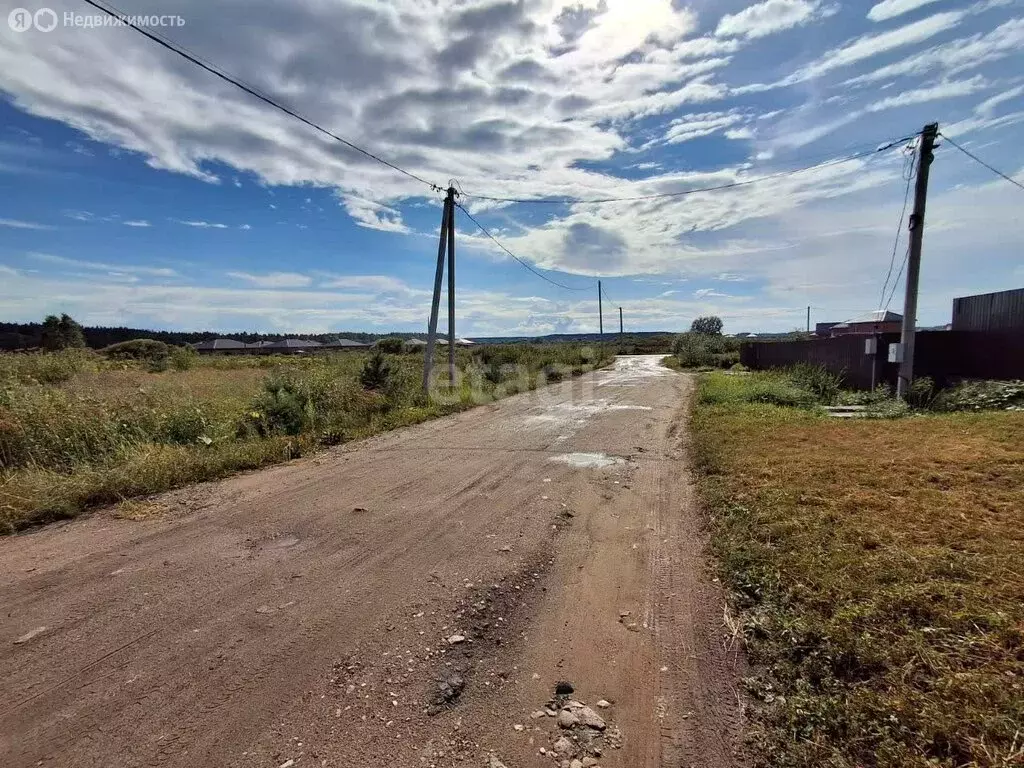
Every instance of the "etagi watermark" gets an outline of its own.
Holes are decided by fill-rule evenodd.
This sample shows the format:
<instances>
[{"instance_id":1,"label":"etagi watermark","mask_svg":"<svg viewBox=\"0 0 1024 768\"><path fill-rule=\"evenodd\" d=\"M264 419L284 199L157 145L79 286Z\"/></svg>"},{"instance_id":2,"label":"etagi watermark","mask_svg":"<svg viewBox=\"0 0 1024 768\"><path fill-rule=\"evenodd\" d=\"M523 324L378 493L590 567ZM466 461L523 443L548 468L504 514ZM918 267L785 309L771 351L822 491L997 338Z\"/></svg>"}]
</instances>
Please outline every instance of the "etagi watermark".
<instances>
[{"instance_id":1,"label":"etagi watermark","mask_svg":"<svg viewBox=\"0 0 1024 768\"><path fill-rule=\"evenodd\" d=\"M147 27L180 27L185 25L185 20L180 16L172 14L164 15L137 15L79 14L65 11L61 17L53 10L45 7L34 11L22 8L15 8L8 14L8 26L15 32L26 32L34 29L43 32L51 32L59 25L64 27L81 28L134 26Z\"/></svg>"}]
</instances>

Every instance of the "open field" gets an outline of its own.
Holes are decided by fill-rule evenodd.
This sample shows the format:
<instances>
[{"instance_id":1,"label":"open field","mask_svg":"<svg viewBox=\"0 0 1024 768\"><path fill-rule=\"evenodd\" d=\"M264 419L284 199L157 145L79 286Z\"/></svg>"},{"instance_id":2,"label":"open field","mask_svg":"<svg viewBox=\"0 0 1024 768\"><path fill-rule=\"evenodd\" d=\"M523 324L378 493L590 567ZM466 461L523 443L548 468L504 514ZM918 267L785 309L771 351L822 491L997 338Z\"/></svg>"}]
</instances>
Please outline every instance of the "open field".
<instances>
[{"instance_id":1,"label":"open field","mask_svg":"<svg viewBox=\"0 0 1024 768\"><path fill-rule=\"evenodd\" d=\"M612 354L602 347L567 345L484 347L458 353L462 379L458 387L436 386L430 399L421 394L422 356L418 354L384 355L385 370L366 382L361 377L370 353L353 352L311 357L213 357L187 360L183 370L151 371L146 361L112 361L85 351L27 355L0 355L0 531L75 515L93 505L111 503L300 456L312 450L434 418L608 364ZM436 370L447 371L443 359Z\"/></svg>"},{"instance_id":2,"label":"open field","mask_svg":"<svg viewBox=\"0 0 1024 768\"><path fill-rule=\"evenodd\" d=\"M702 377L693 423L700 491L710 515L714 548L755 670L749 686L760 702L754 713L754 751L761 766L1020 766L1024 749L1024 412L932 414L895 420L833 420L810 409L769 404L787 400L806 405L796 390L787 395L777 376L712 374Z\"/></svg>"}]
</instances>

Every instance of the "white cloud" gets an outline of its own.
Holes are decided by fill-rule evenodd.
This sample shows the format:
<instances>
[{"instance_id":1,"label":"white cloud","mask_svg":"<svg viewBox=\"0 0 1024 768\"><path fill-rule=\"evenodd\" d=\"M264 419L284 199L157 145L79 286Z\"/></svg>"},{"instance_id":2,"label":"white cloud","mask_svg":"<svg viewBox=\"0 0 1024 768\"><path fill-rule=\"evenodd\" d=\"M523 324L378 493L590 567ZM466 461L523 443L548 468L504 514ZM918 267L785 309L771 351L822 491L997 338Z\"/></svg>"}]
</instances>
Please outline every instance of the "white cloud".
<instances>
[{"instance_id":1,"label":"white cloud","mask_svg":"<svg viewBox=\"0 0 1024 768\"><path fill-rule=\"evenodd\" d=\"M895 96L886 98L873 103L865 109L869 112L876 112L891 108L916 104L937 100L967 96L990 87L983 77L979 76L966 80L942 82L936 85L903 92Z\"/></svg>"},{"instance_id":2,"label":"white cloud","mask_svg":"<svg viewBox=\"0 0 1024 768\"><path fill-rule=\"evenodd\" d=\"M794 83L820 76L830 71L851 65L889 51L924 41L959 24L964 17L964 12L943 12L887 32L859 37L830 52L811 64L800 69L792 78Z\"/></svg>"},{"instance_id":3,"label":"white cloud","mask_svg":"<svg viewBox=\"0 0 1024 768\"><path fill-rule=\"evenodd\" d=\"M155 277L173 277L178 274L175 270L168 268L155 267L147 265L137 265L97 262L74 259L52 254L37 252L33 252L27 255L32 259L60 267L91 271L101 271L111 273L140 274Z\"/></svg>"},{"instance_id":4,"label":"white cloud","mask_svg":"<svg viewBox=\"0 0 1024 768\"><path fill-rule=\"evenodd\" d=\"M146 220L127 220L122 223L126 226L132 227L143 228L149 227L152 225Z\"/></svg>"},{"instance_id":5,"label":"white cloud","mask_svg":"<svg viewBox=\"0 0 1024 768\"><path fill-rule=\"evenodd\" d=\"M38 230L45 230L52 229L52 226L37 223L14 219L0 218L0 226L17 229Z\"/></svg>"},{"instance_id":6,"label":"white cloud","mask_svg":"<svg viewBox=\"0 0 1024 768\"><path fill-rule=\"evenodd\" d=\"M274 272L266 274L254 274L236 271L227 272L227 276L241 280L262 288L299 288L308 286L313 283L313 279L306 275L296 273Z\"/></svg>"},{"instance_id":7,"label":"white cloud","mask_svg":"<svg viewBox=\"0 0 1024 768\"><path fill-rule=\"evenodd\" d=\"M749 38L759 38L792 28L835 13L832 7L823 7L819 0L765 0L735 14L723 16L714 33L721 37L743 36Z\"/></svg>"},{"instance_id":8,"label":"white cloud","mask_svg":"<svg viewBox=\"0 0 1024 768\"><path fill-rule=\"evenodd\" d=\"M203 220L176 220L175 221L180 224L191 227L198 228L229 229L228 225L221 223L208 222Z\"/></svg>"},{"instance_id":9,"label":"white cloud","mask_svg":"<svg viewBox=\"0 0 1024 768\"><path fill-rule=\"evenodd\" d=\"M989 63L1019 52L1024 43L1024 19L1010 19L993 30L954 40L933 47L867 73L856 76L846 81L846 85L867 84L890 80L897 77L916 75L954 74Z\"/></svg>"},{"instance_id":10,"label":"white cloud","mask_svg":"<svg viewBox=\"0 0 1024 768\"><path fill-rule=\"evenodd\" d=\"M938 0L884 0L871 7L866 17L873 21L878 22L884 21L896 17L937 1Z\"/></svg>"}]
</instances>

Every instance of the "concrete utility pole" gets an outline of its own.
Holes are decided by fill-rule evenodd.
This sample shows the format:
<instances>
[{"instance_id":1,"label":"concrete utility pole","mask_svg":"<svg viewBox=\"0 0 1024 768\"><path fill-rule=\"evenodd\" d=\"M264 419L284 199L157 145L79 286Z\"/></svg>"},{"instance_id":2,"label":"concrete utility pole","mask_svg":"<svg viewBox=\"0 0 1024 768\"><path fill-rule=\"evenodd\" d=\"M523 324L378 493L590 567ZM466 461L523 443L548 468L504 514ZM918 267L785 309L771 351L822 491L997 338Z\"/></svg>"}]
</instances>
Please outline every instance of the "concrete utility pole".
<instances>
[{"instance_id":1,"label":"concrete utility pole","mask_svg":"<svg viewBox=\"0 0 1024 768\"><path fill-rule=\"evenodd\" d=\"M603 338L603 318L602 297L602 293L601 282L602 281L598 280L598 289L599 311L599 332Z\"/></svg>"},{"instance_id":2,"label":"concrete utility pole","mask_svg":"<svg viewBox=\"0 0 1024 768\"><path fill-rule=\"evenodd\" d=\"M619 307L620 327L620 340L623 333L623 314L622 307Z\"/></svg>"},{"instance_id":3,"label":"concrete utility pole","mask_svg":"<svg viewBox=\"0 0 1024 768\"><path fill-rule=\"evenodd\" d=\"M806 329L809 334L811 325L811 308L809 305L807 308L807 312Z\"/></svg>"},{"instance_id":4,"label":"concrete utility pole","mask_svg":"<svg viewBox=\"0 0 1024 768\"><path fill-rule=\"evenodd\" d=\"M448 351L449 367L449 381L453 386L456 381L456 346L455 323L455 222L454 187L449 187L448 194L451 201L448 207L449 218L447 231L448 245L448 335L449 347Z\"/></svg>"},{"instance_id":5,"label":"concrete utility pole","mask_svg":"<svg viewBox=\"0 0 1024 768\"><path fill-rule=\"evenodd\" d=\"M897 384L897 396L905 398L913 379L916 320L920 266L930 165L933 159L933 150L938 131L938 123L924 125L920 138L914 201L914 208L909 221L910 239L901 340L901 358Z\"/></svg>"},{"instance_id":6,"label":"concrete utility pole","mask_svg":"<svg viewBox=\"0 0 1024 768\"><path fill-rule=\"evenodd\" d=\"M444 271L445 254L448 249L450 256L449 281L449 316L450 364L453 368L454 342L454 201L456 193L454 187L449 187L444 203L442 215L431 309L428 326L428 336L424 359L423 390L429 392L430 377L433 365L441 288Z\"/></svg>"}]
</instances>

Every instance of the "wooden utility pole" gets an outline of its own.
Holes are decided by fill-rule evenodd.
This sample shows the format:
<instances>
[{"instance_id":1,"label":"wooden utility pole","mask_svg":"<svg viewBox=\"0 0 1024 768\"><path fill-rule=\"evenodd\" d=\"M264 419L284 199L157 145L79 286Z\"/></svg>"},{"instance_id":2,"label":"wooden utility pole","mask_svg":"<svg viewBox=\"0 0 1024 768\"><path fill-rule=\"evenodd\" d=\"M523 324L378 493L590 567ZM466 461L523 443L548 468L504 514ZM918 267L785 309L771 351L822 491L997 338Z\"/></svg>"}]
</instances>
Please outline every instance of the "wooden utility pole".
<instances>
[{"instance_id":1,"label":"wooden utility pole","mask_svg":"<svg viewBox=\"0 0 1024 768\"><path fill-rule=\"evenodd\" d=\"M620 340L623 333L623 313L621 305L619 308L620 324Z\"/></svg>"},{"instance_id":2,"label":"wooden utility pole","mask_svg":"<svg viewBox=\"0 0 1024 768\"><path fill-rule=\"evenodd\" d=\"M453 187L449 187L445 200L442 214L432 302L428 326L428 336L424 359L423 390L429 392L430 379L433 366L441 288L443 277L446 250L450 251L449 298L449 326L450 343L453 338L454 328L453 316L454 312L454 207L455 191ZM453 354L453 343L449 354Z\"/></svg>"},{"instance_id":3,"label":"wooden utility pole","mask_svg":"<svg viewBox=\"0 0 1024 768\"><path fill-rule=\"evenodd\" d=\"M913 212L909 221L910 238L901 339L901 355L897 386L897 395L902 398L906 397L913 379L916 320L920 267L930 166L933 159L933 150L938 131L938 123L924 125L920 138Z\"/></svg>"},{"instance_id":4,"label":"wooden utility pole","mask_svg":"<svg viewBox=\"0 0 1024 768\"><path fill-rule=\"evenodd\" d=\"M603 338L603 318L602 297L602 293L601 282L602 281L598 280L598 289L599 311L599 332Z\"/></svg>"},{"instance_id":5,"label":"wooden utility pole","mask_svg":"<svg viewBox=\"0 0 1024 768\"><path fill-rule=\"evenodd\" d=\"M456 381L456 347L455 324L455 216L454 212L455 208L454 202L455 190L451 186L448 191L448 197L451 201L448 207L449 218L447 231L448 245L448 336L449 381L453 386Z\"/></svg>"}]
</instances>

